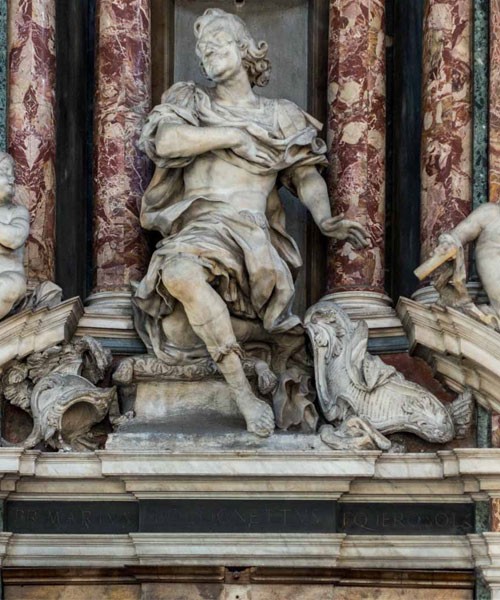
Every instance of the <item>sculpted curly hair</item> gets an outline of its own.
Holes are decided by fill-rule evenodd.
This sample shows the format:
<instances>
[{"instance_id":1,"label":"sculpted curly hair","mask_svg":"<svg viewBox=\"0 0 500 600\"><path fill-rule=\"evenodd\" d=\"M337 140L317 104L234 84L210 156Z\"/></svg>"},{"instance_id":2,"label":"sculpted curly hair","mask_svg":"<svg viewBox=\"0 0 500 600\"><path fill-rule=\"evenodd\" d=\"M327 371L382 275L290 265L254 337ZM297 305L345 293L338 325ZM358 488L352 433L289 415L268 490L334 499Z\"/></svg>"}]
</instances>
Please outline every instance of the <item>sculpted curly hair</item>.
<instances>
[{"instance_id":1,"label":"sculpted curly hair","mask_svg":"<svg viewBox=\"0 0 500 600\"><path fill-rule=\"evenodd\" d=\"M200 38L204 29L213 22L219 20L225 21L229 30L233 36L242 54L242 63L248 74L250 83L253 86L265 87L270 80L271 64L267 57L268 49L268 44L264 41L256 42L250 33L244 21L234 14L228 13L220 9L207 9L202 16L197 19L194 25L194 30L196 38ZM198 48L197 53L199 57Z\"/></svg>"}]
</instances>

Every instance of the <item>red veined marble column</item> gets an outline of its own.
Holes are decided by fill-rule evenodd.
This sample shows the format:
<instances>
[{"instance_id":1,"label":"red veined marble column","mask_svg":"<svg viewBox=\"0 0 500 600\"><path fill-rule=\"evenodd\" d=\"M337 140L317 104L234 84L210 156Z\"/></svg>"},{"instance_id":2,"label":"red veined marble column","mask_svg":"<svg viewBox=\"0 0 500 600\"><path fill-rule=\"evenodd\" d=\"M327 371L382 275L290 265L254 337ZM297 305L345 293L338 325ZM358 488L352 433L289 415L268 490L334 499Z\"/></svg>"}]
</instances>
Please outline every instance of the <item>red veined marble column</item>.
<instances>
[{"instance_id":1,"label":"red veined marble column","mask_svg":"<svg viewBox=\"0 0 500 600\"><path fill-rule=\"evenodd\" d=\"M423 117L421 167L422 179L421 202L421 258L426 261L434 248L439 235L457 225L472 209L472 118L471 75L472 54L471 45L472 17L472 0L427 0L424 19L423 70Z\"/></svg>"},{"instance_id":2,"label":"red veined marble column","mask_svg":"<svg viewBox=\"0 0 500 600\"><path fill-rule=\"evenodd\" d=\"M349 244L330 244L328 259L328 292L334 292L339 302L352 296L354 290L363 303L387 305L388 300L384 293L385 169L385 35L384 28L385 0L330 0L330 25L328 87L329 114L328 119L328 141L330 165L328 180L334 215L344 212L346 217L360 222L369 232L372 242L371 248L356 250Z\"/></svg>"},{"instance_id":3,"label":"red veined marble column","mask_svg":"<svg viewBox=\"0 0 500 600\"><path fill-rule=\"evenodd\" d=\"M30 288L43 280L55 280L55 123L54 119L55 101L55 73L56 67L55 44L55 0L10 0L8 14L8 57L9 79L8 114L8 150L15 160L16 180L16 200L28 207L31 217L31 227L25 253L28 281Z\"/></svg>"},{"instance_id":4,"label":"red veined marble column","mask_svg":"<svg viewBox=\"0 0 500 600\"><path fill-rule=\"evenodd\" d=\"M489 195L490 201L496 202L500 202L500 0L491 0L490 9L490 87L489 110Z\"/></svg>"},{"instance_id":5,"label":"red veined marble column","mask_svg":"<svg viewBox=\"0 0 500 600\"><path fill-rule=\"evenodd\" d=\"M148 252L146 241L139 222L140 201L150 174L149 161L136 145L144 119L150 110L151 100L150 11L149 0L97 0L96 95L94 137L95 151L93 241L94 269L94 285L90 303L95 306L106 306L113 311L121 302L126 304L131 281L141 279L147 266Z\"/></svg>"}]
</instances>

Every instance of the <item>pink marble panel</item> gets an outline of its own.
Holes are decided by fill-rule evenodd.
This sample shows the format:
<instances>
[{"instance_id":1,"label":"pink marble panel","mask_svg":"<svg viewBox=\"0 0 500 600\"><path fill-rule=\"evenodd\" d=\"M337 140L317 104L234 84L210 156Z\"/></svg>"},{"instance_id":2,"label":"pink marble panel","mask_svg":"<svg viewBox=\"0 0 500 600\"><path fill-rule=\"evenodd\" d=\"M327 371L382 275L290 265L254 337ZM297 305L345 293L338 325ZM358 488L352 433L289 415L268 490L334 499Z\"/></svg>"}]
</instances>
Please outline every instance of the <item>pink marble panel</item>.
<instances>
[{"instance_id":1,"label":"pink marble panel","mask_svg":"<svg viewBox=\"0 0 500 600\"><path fill-rule=\"evenodd\" d=\"M491 0L490 9L490 101L489 106L490 110L489 115L489 176L490 200L496 202L500 202L500 0Z\"/></svg>"},{"instance_id":2,"label":"pink marble panel","mask_svg":"<svg viewBox=\"0 0 500 600\"><path fill-rule=\"evenodd\" d=\"M423 76L422 184L421 207L421 237L422 259L426 260L435 246L437 238L441 233L454 227L470 212L472 203L471 179L472 163L472 149L471 58L472 0L427 0L424 21Z\"/></svg>"},{"instance_id":3,"label":"pink marble panel","mask_svg":"<svg viewBox=\"0 0 500 600\"><path fill-rule=\"evenodd\" d=\"M500 498L493 498L491 501L491 530L494 532L500 532Z\"/></svg>"},{"instance_id":4,"label":"pink marble panel","mask_svg":"<svg viewBox=\"0 0 500 600\"><path fill-rule=\"evenodd\" d=\"M328 291L356 290L383 291L384 281L385 157L385 37L384 28L385 0L330 0L330 27L328 89L329 112L328 121L328 139L330 166L328 181L334 214L345 213L346 217L362 223L371 235L372 247L357 251L349 244L330 244L328 263Z\"/></svg>"},{"instance_id":5,"label":"pink marble panel","mask_svg":"<svg viewBox=\"0 0 500 600\"><path fill-rule=\"evenodd\" d=\"M143 122L150 109L151 98L150 15L149 0L97 0L98 33L96 67L95 158L94 221L94 292L129 290L129 281L141 279L148 261L147 245L138 218L141 197L149 177L150 168L148 158L137 149L136 145Z\"/></svg>"},{"instance_id":6,"label":"pink marble panel","mask_svg":"<svg viewBox=\"0 0 500 600\"><path fill-rule=\"evenodd\" d=\"M55 271L54 251L55 245L55 127L54 117L55 97L55 0L10 0L8 14L8 55L9 77L8 122L8 148L16 163L16 199L30 210L31 218L31 228L26 250L27 272L30 284L49 279L54 279Z\"/></svg>"}]
</instances>

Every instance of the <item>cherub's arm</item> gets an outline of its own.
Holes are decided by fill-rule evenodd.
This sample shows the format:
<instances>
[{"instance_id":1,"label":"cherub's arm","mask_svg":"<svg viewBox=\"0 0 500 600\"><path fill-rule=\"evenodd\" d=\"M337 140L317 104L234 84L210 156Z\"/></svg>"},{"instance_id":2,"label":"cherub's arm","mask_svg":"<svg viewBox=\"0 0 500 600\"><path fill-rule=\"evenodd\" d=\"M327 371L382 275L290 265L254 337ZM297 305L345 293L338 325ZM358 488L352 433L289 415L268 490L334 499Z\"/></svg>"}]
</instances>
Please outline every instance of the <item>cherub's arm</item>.
<instances>
[{"instance_id":1,"label":"cherub's arm","mask_svg":"<svg viewBox=\"0 0 500 600\"><path fill-rule=\"evenodd\" d=\"M343 214L332 218L327 187L323 178L314 166L302 166L294 169L290 175L300 200L310 211L316 224L324 235L339 240L347 240L355 247L366 247L369 243L367 233L361 225L353 221L343 219Z\"/></svg>"},{"instance_id":2,"label":"cherub's arm","mask_svg":"<svg viewBox=\"0 0 500 600\"><path fill-rule=\"evenodd\" d=\"M29 234L29 214L27 210L22 207L17 207L17 214L13 217L9 223L0 222L0 245L10 249L15 250L23 246L27 239Z\"/></svg>"},{"instance_id":3,"label":"cherub's arm","mask_svg":"<svg viewBox=\"0 0 500 600\"><path fill-rule=\"evenodd\" d=\"M500 208L497 204L487 203L476 209L454 228L441 234L438 239L438 242L430 258L420 265L415 271L415 275L422 281L448 260L454 260L456 264L461 265L462 271L465 272L464 261L462 250L465 245L479 238L486 225L496 220L500 220ZM439 275L439 281L436 285L444 286L451 276L445 274Z\"/></svg>"},{"instance_id":4,"label":"cherub's arm","mask_svg":"<svg viewBox=\"0 0 500 600\"><path fill-rule=\"evenodd\" d=\"M500 219L500 208L497 204L487 203L476 209L470 214L453 229L449 233L456 237L461 243L463 245L473 241L478 238L485 226L495 220Z\"/></svg>"}]
</instances>

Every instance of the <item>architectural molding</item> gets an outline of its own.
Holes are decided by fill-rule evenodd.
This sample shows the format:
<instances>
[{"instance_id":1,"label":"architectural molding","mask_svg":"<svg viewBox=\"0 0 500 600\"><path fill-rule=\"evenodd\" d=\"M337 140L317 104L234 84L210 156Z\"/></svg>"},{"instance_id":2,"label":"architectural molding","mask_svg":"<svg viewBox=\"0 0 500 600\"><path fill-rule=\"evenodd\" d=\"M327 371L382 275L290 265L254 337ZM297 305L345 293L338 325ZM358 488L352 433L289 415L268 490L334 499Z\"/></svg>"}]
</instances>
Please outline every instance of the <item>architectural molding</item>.
<instances>
[{"instance_id":1,"label":"architectural molding","mask_svg":"<svg viewBox=\"0 0 500 600\"><path fill-rule=\"evenodd\" d=\"M172 452L118 452L105 450L94 453L52 453L14 448L0 448L0 473L9 493L41 494L47 489L47 498L52 493L66 493L69 485L76 495L85 496L87 488L94 498L99 486L103 494L118 493L168 497L213 493L215 497L228 497L228 493L238 497L254 492L255 496L320 497L336 498L348 493L358 496L394 498L421 496L422 500L445 497L477 499L500 496L500 449L463 448L420 454L386 454L376 451L349 453L329 450L288 454L260 450L188 453Z\"/></svg>"},{"instance_id":2,"label":"architectural molding","mask_svg":"<svg viewBox=\"0 0 500 600\"><path fill-rule=\"evenodd\" d=\"M108 568L132 565L168 565L233 566L304 567L362 569L368 568L385 569L469 569L479 566L487 578L493 574L491 564L498 564L498 547L499 543L489 538L500 534L489 534L465 536L374 536L347 536L343 534L207 534L197 534L134 533L127 535L34 535L2 533L0 537L0 550L3 567L95 567Z\"/></svg>"},{"instance_id":3,"label":"architectural molding","mask_svg":"<svg viewBox=\"0 0 500 600\"><path fill-rule=\"evenodd\" d=\"M197 499L231 501L253 500L300 501L337 501L338 511L351 510L356 503L394 505L402 504L462 505L500 496L499 449L460 449L423 454L390 455L379 452L305 452L285 456L266 451L206 453L144 452L46 453L18 448L0 448L0 495L9 502L52 502L60 508L62 502L78 503L123 501L145 503L157 500L186 501ZM490 585L500 581L500 534L448 535L431 535L423 529L418 533L400 535L325 533L134 533L109 535L5 533L0 535L1 564L5 567L42 568L123 568L127 566L170 565L305 567L359 569L479 569ZM416 506L411 514L420 515Z\"/></svg>"},{"instance_id":4,"label":"architectural molding","mask_svg":"<svg viewBox=\"0 0 500 600\"><path fill-rule=\"evenodd\" d=\"M500 336L498 332L455 309L442 307L435 305L427 306L402 297L398 302L397 310L409 339L411 353L418 352L429 362L439 377L455 391L461 391L466 387L470 388L479 404L489 410L500 412L500 387L498 383L500 375Z\"/></svg>"},{"instance_id":5,"label":"architectural molding","mask_svg":"<svg viewBox=\"0 0 500 600\"><path fill-rule=\"evenodd\" d=\"M70 341L76 329L83 312L83 307L81 300L77 297L65 301L52 308L44 307L37 310L28 309L3 320L0 326L0 365L4 365L12 359L22 359L35 352L41 351L51 346Z\"/></svg>"}]
</instances>

